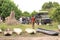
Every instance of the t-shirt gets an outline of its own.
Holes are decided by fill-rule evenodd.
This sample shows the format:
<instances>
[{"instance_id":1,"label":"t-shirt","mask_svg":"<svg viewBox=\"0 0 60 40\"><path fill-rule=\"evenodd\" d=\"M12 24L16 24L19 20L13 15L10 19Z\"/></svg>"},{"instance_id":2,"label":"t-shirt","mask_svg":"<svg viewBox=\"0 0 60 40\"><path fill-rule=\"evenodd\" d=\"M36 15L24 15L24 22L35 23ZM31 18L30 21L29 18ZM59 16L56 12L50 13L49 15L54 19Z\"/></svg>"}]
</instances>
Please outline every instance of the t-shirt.
<instances>
[{"instance_id":1,"label":"t-shirt","mask_svg":"<svg viewBox=\"0 0 60 40\"><path fill-rule=\"evenodd\" d=\"M33 16L31 19L32 22L35 22L35 18Z\"/></svg>"}]
</instances>

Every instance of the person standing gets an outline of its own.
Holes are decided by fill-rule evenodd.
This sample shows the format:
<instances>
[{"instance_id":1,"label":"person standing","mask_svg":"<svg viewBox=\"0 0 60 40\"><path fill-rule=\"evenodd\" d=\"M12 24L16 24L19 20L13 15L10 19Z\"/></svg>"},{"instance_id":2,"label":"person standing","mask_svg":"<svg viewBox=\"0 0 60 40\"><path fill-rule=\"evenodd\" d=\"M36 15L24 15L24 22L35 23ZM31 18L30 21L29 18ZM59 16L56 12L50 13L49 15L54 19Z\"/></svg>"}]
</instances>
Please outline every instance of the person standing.
<instances>
[{"instance_id":1,"label":"person standing","mask_svg":"<svg viewBox=\"0 0 60 40\"><path fill-rule=\"evenodd\" d=\"M36 18L36 22L38 26L39 24L39 18Z\"/></svg>"},{"instance_id":2,"label":"person standing","mask_svg":"<svg viewBox=\"0 0 60 40\"><path fill-rule=\"evenodd\" d=\"M32 26L33 30L34 29L35 19L35 17L33 15L31 18Z\"/></svg>"},{"instance_id":3,"label":"person standing","mask_svg":"<svg viewBox=\"0 0 60 40\"><path fill-rule=\"evenodd\" d=\"M20 22L21 24L22 22L22 18L21 16L19 20Z\"/></svg>"}]
</instances>

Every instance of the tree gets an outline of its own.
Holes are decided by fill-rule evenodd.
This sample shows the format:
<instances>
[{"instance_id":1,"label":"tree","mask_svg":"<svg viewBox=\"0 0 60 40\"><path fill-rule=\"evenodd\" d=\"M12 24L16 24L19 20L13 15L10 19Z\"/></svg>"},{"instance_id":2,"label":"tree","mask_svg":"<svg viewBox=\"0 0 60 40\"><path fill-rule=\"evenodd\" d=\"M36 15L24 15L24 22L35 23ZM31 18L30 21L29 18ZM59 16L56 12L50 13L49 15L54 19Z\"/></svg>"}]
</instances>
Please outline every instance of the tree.
<instances>
[{"instance_id":1,"label":"tree","mask_svg":"<svg viewBox=\"0 0 60 40\"><path fill-rule=\"evenodd\" d=\"M30 13L29 13L26 11L22 13L22 16L29 17L30 15Z\"/></svg>"},{"instance_id":2,"label":"tree","mask_svg":"<svg viewBox=\"0 0 60 40\"><path fill-rule=\"evenodd\" d=\"M57 8L51 8L49 12L49 14L50 18L54 17L52 16L54 13L56 9Z\"/></svg>"},{"instance_id":3,"label":"tree","mask_svg":"<svg viewBox=\"0 0 60 40\"><path fill-rule=\"evenodd\" d=\"M16 19L18 19L20 16L22 12L20 12L22 11L18 9L18 8L13 1L9 0L0 0L0 16L4 18L8 16L9 16L11 11L14 10L16 15Z\"/></svg>"},{"instance_id":4,"label":"tree","mask_svg":"<svg viewBox=\"0 0 60 40\"><path fill-rule=\"evenodd\" d=\"M52 2L47 3L47 2L43 4L42 9L46 9L44 10L52 8L53 6Z\"/></svg>"},{"instance_id":5,"label":"tree","mask_svg":"<svg viewBox=\"0 0 60 40\"><path fill-rule=\"evenodd\" d=\"M59 3L55 2L51 3L53 2L47 2L43 4L42 9L43 10L50 10L51 8L55 8L59 6Z\"/></svg>"},{"instance_id":6,"label":"tree","mask_svg":"<svg viewBox=\"0 0 60 40\"><path fill-rule=\"evenodd\" d=\"M53 2L53 7L55 7L55 8L59 6L59 3L55 2Z\"/></svg>"},{"instance_id":7,"label":"tree","mask_svg":"<svg viewBox=\"0 0 60 40\"><path fill-rule=\"evenodd\" d=\"M31 16L33 16L37 14L36 10L35 12L34 10L31 14Z\"/></svg>"},{"instance_id":8,"label":"tree","mask_svg":"<svg viewBox=\"0 0 60 40\"><path fill-rule=\"evenodd\" d=\"M53 17L51 17L53 20L58 22L59 24L60 22L60 7L57 7L54 11L52 15L51 16Z\"/></svg>"}]
</instances>

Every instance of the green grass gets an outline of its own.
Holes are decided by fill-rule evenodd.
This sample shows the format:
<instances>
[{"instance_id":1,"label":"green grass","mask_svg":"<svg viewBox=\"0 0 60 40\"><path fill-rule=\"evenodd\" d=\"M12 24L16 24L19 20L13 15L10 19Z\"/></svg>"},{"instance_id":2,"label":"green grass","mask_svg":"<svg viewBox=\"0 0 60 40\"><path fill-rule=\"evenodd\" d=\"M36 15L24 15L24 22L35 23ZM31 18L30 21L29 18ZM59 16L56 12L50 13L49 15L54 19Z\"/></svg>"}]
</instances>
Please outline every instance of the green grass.
<instances>
[{"instance_id":1,"label":"green grass","mask_svg":"<svg viewBox=\"0 0 60 40\"><path fill-rule=\"evenodd\" d=\"M6 25L5 23L1 23L0 26L0 27L2 30L6 30L8 28L12 30L14 28L22 28L20 29L25 30L27 28L31 28L31 26L26 24L22 24L16 25Z\"/></svg>"},{"instance_id":2,"label":"green grass","mask_svg":"<svg viewBox=\"0 0 60 40\"><path fill-rule=\"evenodd\" d=\"M58 29L57 25L51 25L53 26L45 25L40 25L39 28L43 28L49 30L58 30Z\"/></svg>"},{"instance_id":3,"label":"green grass","mask_svg":"<svg viewBox=\"0 0 60 40\"><path fill-rule=\"evenodd\" d=\"M57 23L53 23L49 25L42 25L38 26L38 28L41 28L49 30L53 30L57 31L58 29L58 24ZM37 27L36 27L36 28L37 28Z\"/></svg>"},{"instance_id":4,"label":"green grass","mask_svg":"<svg viewBox=\"0 0 60 40\"><path fill-rule=\"evenodd\" d=\"M20 29L25 30L27 28L32 28L32 25L30 24L25 24L13 25L6 25L5 23L1 23L0 26L1 29L6 30L8 28L10 28L12 30L14 28L22 28ZM42 28L50 30L58 30L58 26L57 25L59 24L56 23L54 23L50 25L35 25L35 29L40 28Z\"/></svg>"}]
</instances>

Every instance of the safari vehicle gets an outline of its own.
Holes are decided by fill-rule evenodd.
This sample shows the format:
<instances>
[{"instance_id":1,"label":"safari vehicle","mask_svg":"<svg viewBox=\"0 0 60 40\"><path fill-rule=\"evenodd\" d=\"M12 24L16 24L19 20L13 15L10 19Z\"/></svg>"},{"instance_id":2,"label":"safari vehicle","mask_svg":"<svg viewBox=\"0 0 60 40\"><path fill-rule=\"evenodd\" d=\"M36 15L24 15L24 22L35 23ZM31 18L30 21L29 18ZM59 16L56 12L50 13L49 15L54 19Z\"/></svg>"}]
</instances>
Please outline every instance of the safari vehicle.
<instances>
[{"instance_id":1,"label":"safari vehicle","mask_svg":"<svg viewBox=\"0 0 60 40\"><path fill-rule=\"evenodd\" d=\"M35 15L36 20L38 18L41 20L39 22L42 24L51 24L51 19L49 18L48 11L41 11Z\"/></svg>"}]
</instances>

